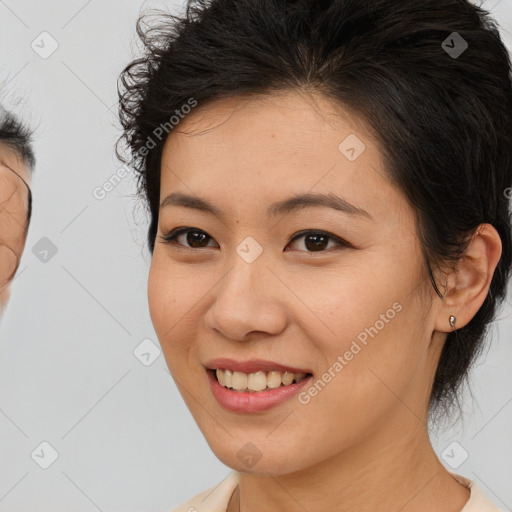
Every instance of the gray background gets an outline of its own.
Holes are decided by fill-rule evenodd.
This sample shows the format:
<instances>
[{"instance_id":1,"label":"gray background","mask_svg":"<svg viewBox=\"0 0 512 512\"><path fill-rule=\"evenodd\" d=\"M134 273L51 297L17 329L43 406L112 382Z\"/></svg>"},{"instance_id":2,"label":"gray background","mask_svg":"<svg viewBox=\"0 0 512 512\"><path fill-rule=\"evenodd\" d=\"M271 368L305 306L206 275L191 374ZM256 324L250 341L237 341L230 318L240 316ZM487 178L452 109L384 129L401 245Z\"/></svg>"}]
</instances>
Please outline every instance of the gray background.
<instances>
[{"instance_id":1,"label":"gray background","mask_svg":"<svg viewBox=\"0 0 512 512\"><path fill-rule=\"evenodd\" d=\"M3 102L38 127L36 145L37 169L33 185L35 199L33 222L0 335L0 511L165 511L218 482L231 470L215 458L187 410L160 354L156 359L158 342L152 327L147 306L146 287L150 258L144 247L146 220L133 195L134 181L126 177L103 201L95 198L92 191L110 178L121 166L113 154L113 144L119 134L116 116L116 78L136 51L133 27L140 10L153 7L180 10L182 2L141 2L133 0L0 1L0 80ZM492 328L489 347L472 377L474 402L468 398L464 423L432 439L437 452L461 459L466 451L469 456L459 468L451 470L475 480L504 511L512 508L512 445L511 308L508 302ZM512 0L491 0L482 4L498 19L506 45L512 50ZM133 353L137 346L148 338L153 362L146 367ZM33 41L40 52L51 50L52 39L60 46L49 58L43 58L30 47ZM51 461L51 450L40 443L48 442L59 456L47 470L39 466Z\"/></svg>"}]
</instances>

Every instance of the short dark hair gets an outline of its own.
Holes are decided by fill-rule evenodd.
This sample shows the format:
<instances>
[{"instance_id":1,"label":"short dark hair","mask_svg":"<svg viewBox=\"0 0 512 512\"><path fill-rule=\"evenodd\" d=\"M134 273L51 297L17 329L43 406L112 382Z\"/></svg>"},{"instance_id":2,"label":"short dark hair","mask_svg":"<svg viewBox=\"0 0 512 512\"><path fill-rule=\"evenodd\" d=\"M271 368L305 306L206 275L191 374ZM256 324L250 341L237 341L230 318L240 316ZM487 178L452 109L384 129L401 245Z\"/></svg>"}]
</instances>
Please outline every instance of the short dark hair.
<instances>
[{"instance_id":1,"label":"short dark hair","mask_svg":"<svg viewBox=\"0 0 512 512\"><path fill-rule=\"evenodd\" d=\"M497 25L486 10L462 0L188 0L184 17L156 11L156 24L151 24L151 14L138 17L136 31L144 46L144 55L132 61L121 73L118 82L119 112L123 133L115 146L118 157L132 166L137 174L137 188L151 215L147 241L153 254L158 222L161 160L165 137L149 152L143 150L157 127L168 121L170 116L192 96L202 106L214 100L245 94L270 94L274 92L300 90L321 92L364 120L380 142L389 179L401 189L414 208L418 231L430 279L437 294L442 298L431 268L444 263L456 264L480 223L491 223L501 236L502 254L483 305L467 325L448 334L437 369L431 393L429 411L450 415L456 403L460 412L459 391L482 348L484 337L505 295L512 259L512 245L508 193L512 184L512 89L510 57L501 39ZM448 51L455 47L454 36L459 47L469 45L460 56ZM130 157L124 157L120 144L128 148Z\"/></svg>"},{"instance_id":2,"label":"short dark hair","mask_svg":"<svg viewBox=\"0 0 512 512\"><path fill-rule=\"evenodd\" d=\"M33 132L16 117L13 113L6 110L0 104L0 143L4 143L13 149L20 157L27 166L30 172L34 171L36 162L34 152L32 146L32 138ZM28 194L27 232L30 223L32 212L32 195L30 187L20 175L20 177L27 185Z\"/></svg>"}]
</instances>

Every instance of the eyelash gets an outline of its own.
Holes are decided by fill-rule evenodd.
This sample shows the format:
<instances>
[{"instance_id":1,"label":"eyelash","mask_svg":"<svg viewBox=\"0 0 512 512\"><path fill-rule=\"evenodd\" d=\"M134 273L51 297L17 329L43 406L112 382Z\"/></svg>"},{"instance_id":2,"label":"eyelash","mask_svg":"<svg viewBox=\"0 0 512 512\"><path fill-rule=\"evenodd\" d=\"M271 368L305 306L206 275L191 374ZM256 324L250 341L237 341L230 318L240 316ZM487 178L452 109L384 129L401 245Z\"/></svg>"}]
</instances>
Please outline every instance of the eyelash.
<instances>
[{"instance_id":1,"label":"eyelash","mask_svg":"<svg viewBox=\"0 0 512 512\"><path fill-rule=\"evenodd\" d=\"M196 248L177 243L176 239L179 235L193 231L206 234L209 239L214 240L205 232L197 228L181 227L183 228L177 228L165 236L159 236L165 244L171 244L180 246L180 248L193 250L211 248L211 247ZM331 240L337 242L339 246L346 248L351 248L354 246L341 238L324 231L314 230L304 230L294 235L289 243L291 243L300 238L311 234L324 236ZM298 251L301 252L306 252L310 254L327 252L332 249L325 249L318 251Z\"/></svg>"}]
</instances>

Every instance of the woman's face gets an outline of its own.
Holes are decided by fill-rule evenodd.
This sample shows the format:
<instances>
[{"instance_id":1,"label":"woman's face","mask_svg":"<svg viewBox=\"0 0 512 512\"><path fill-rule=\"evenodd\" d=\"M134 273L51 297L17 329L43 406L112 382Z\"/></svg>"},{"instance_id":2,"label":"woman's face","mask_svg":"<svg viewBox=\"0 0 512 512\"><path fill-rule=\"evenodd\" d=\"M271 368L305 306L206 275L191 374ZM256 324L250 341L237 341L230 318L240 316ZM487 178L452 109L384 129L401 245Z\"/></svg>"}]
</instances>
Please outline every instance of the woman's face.
<instances>
[{"instance_id":1,"label":"woman's face","mask_svg":"<svg viewBox=\"0 0 512 512\"><path fill-rule=\"evenodd\" d=\"M236 470L255 473L288 474L361 449L361 442L389 446L409 428L416 429L426 417L428 397L441 343L430 344L436 321L436 307L428 309L431 286L425 272L412 210L402 194L386 180L380 151L365 127L320 96L306 96L290 92L265 98L230 98L193 111L172 131L163 150L161 180L159 227L150 272L148 293L151 317L170 370L191 413L218 459ZM228 390L213 380L206 367L236 370L234 363L211 361L223 357L242 363L263 359L268 365L239 367L243 371L232 376L231 386L245 388L246 373L251 387L278 385L280 374L267 372L289 366L311 375L298 384L255 393ZM331 206L296 202L280 209L269 207L304 193L319 198L331 195ZM190 202L184 207L168 196L179 193L209 202L218 213L209 212ZM192 230L175 236L172 243L162 239L182 226Z\"/></svg>"}]
</instances>

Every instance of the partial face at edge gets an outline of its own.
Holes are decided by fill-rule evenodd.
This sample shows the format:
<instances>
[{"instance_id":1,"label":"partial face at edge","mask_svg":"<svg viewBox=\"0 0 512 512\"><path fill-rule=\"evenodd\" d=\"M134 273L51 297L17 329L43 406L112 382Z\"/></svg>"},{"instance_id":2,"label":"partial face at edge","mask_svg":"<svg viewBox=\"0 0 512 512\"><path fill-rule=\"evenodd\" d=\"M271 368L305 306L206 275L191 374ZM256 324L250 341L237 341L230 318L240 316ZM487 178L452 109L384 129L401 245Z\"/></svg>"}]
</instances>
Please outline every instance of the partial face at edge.
<instances>
[{"instance_id":1,"label":"partial face at edge","mask_svg":"<svg viewBox=\"0 0 512 512\"><path fill-rule=\"evenodd\" d=\"M161 202L174 191L211 201L225 217L188 207L168 205L161 209L148 286L150 313L169 368L190 411L213 451L226 465L241 471L278 475L304 469L355 448L361 441L398 435L407 424L418 424L416 415L426 414L430 384L439 354L432 354L430 344L435 319L425 315L425 290L430 288L414 223L413 212L403 195L386 180L378 145L360 123L318 95L313 99L291 92L262 99L232 98L202 109L200 105L177 126L167 140L162 157ZM211 393L205 362L220 356L238 360L262 359L309 370L317 383L320 378L326 384L299 399L295 397L265 412L242 414L224 409ZM272 216L266 213L270 204L303 193L336 194L369 214L365 215L316 206ZM263 456L256 465L248 469L236 454L250 441ZM354 161L341 143L352 133L365 144L365 150ZM237 250L248 237L256 242L250 250L263 250L251 263ZM161 238L182 227L193 228L191 232L178 235L171 244ZM313 233L297 234L304 231L322 231L330 237L318 240Z\"/></svg>"},{"instance_id":2,"label":"partial face at edge","mask_svg":"<svg viewBox=\"0 0 512 512\"><path fill-rule=\"evenodd\" d=\"M4 143L0 143L0 316L7 303L10 293L9 285L19 264L26 240L26 233L28 226L29 191L25 182L30 185L30 174L27 166L16 151Z\"/></svg>"}]
</instances>

